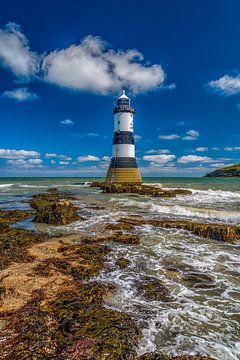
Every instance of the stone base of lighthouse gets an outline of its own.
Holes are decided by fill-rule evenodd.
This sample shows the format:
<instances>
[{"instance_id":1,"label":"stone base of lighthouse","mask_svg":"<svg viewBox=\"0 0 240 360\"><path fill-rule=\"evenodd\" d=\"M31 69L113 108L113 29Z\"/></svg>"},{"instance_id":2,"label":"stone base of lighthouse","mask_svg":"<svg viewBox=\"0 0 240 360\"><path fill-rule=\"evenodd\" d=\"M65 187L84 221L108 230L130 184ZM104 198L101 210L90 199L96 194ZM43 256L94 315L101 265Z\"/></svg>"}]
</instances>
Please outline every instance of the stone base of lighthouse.
<instances>
[{"instance_id":1,"label":"stone base of lighthouse","mask_svg":"<svg viewBox=\"0 0 240 360\"><path fill-rule=\"evenodd\" d=\"M107 183L108 182L115 183L142 183L142 181L141 174L139 169L131 168L133 169L129 168L113 169L109 168L106 178Z\"/></svg>"},{"instance_id":2,"label":"stone base of lighthouse","mask_svg":"<svg viewBox=\"0 0 240 360\"><path fill-rule=\"evenodd\" d=\"M137 166L136 159L134 158L112 158L110 166L107 173L106 180L107 182L116 183L142 183L142 180L140 171L138 167Z\"/></svg>"}]
</instances>

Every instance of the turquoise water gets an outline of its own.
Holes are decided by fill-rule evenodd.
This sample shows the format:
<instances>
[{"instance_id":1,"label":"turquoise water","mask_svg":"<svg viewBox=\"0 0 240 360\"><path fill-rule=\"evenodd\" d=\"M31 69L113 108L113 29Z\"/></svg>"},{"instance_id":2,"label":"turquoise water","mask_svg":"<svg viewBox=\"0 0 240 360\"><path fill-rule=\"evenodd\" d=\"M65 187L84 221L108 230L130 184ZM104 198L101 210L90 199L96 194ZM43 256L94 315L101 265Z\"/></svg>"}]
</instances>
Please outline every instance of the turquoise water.
<instances>
[{"instance_id":1,"label":"turquoise water","mask_svg":"<svg viewBox=\"0 0 240 360\"><path fill-rule=\"evenodd\" d=\"M135 318L144 333L139 348L139 354L149 351L162 351L179 355L185 352L208 354L218 360L240 360L240 245L233 245L198 237L181 230L156 228L149 226L140 226L136 230L141 239L141 246L113 245L115 251L109 255L107 268L100 274L99 281L115 283L118 290L107 306L129 313ZM90 235L105 234L104 226L105 222L114 222L125 216L143 217L151 219L187 219L192 221L240 225L240 179L178 178L147 178L143 181L165 188L186 188L192 191L192 195L173 198L159 198L127 194L103 194L98 188L89 188L88 183L94 178L0 178L0 208L9 209L29 209L28 201L33 194L45 191L49 188L56 187L60 190L68 191L76 195L76 203L79 207L79 212L86 220L73 223L67 226L54 227L38 225L29 220L18 225L35 229L39 231L43 230L53 234L57 232L65 233L80 232ZM153 277L161 280L169 289L174 300L168 304L157 301L148 301L137 291L137 282L147 277ZM179 278L172 278L169 273L169 268L173 268L186 277L192 273L210 275L214 281L209 288L198 288L190 287ZM131 264L128 269L122 270L115 267L115 260L121 256L128 258Z\"/></svg>"}]
</instances>

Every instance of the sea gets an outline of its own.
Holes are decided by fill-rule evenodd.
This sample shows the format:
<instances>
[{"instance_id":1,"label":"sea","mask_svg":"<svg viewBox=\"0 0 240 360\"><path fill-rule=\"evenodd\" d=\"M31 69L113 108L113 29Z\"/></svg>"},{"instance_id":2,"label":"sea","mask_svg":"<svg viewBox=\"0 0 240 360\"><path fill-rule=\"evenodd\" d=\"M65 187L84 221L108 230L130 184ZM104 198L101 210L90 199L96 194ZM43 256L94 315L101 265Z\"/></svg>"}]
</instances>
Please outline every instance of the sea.
<instances>
[{"instance_id":1,"label":"sea","mask_svg":"<svg viewBox=\"0 0 240 360\"><path fill-rule=\"evenodd\" d=\"M236 360L240 358L240 244L229 244L199 237L183 230L157 228L147 225L135 228L141 239L141 246L132 246L115 243L110 245L114 250L109 255L106 267L96 279L100 281L114 283L117 289L116 294L107 302L106 306L130 314L140 326L143 335L138 350L139 354L152 351L163 352L170 354L207 354L218 360ZM53 188L72 193L76 195L75 203L80 207L79 213L87 220L75 222L67 226L47 226L32 223L32 219L23 221L13 226L49 232L50 234L84 232L89 235L97 235L104 223L115 222L121 218L131 216L152 219L186 219L199 222L236 225L240 225L240 179L194 178L145 178L143 182L167 189L182 188L192 190L192 196L179 195L175 198L163 198L129 194L104 194L97 188L89 187L89 183L97 179L89 178L6 178L0 178L0 209L29 209L28 201L32 195ZM145 278L155 278L161 280L171 292L172 298L170 302L153 301L145 299L139 290L139 283ZM203 287L193 286L177 277L178 272L187 276L193 274L206 275L212 279L210 286ZM120 256L129 259L131 265L126 269L116 268L115 262Z\"/></svg>"}]
</instances>

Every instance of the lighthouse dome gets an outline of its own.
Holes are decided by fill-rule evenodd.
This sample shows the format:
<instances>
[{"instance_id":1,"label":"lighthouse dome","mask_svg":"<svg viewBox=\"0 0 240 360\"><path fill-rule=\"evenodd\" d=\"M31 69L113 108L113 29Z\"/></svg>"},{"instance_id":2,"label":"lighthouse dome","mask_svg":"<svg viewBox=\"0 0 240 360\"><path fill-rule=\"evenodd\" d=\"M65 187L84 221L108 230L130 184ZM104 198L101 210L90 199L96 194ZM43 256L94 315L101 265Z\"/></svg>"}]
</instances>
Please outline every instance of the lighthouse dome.
<instances>
[{"instance_id":1,"label":"lighthouse dome","mask_svg":"<svg viewBox=\"0 0 240 360\"><path fill-rule=\"evenodd\" d=\"M129 97L126 96L125 91L126 90L123 90L121 95L118 97L117 106L130 106L130 101Z\"/></svg>"}]
</instances>

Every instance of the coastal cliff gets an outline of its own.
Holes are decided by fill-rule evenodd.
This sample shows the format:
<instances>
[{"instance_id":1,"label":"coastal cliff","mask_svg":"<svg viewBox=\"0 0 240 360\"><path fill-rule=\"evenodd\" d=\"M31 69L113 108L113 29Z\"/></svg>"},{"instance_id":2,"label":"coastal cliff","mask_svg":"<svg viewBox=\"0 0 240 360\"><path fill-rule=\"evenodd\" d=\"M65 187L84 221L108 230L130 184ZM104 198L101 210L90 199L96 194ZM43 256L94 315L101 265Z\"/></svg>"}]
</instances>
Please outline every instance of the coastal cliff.
<instances>
[{"instance_id":1,"label":"coastal cliff","mask_svg":"<svg viewBox=\"0 0 240 360\"><path fill-rule=\"evenodd\" d=\"M233 165L225 167L218 169L215 170L205 175L205 177L240 177L240 164L236 164L234 165Z\"/></svg>"}]
</instances>

